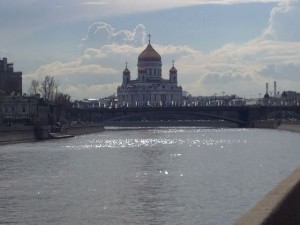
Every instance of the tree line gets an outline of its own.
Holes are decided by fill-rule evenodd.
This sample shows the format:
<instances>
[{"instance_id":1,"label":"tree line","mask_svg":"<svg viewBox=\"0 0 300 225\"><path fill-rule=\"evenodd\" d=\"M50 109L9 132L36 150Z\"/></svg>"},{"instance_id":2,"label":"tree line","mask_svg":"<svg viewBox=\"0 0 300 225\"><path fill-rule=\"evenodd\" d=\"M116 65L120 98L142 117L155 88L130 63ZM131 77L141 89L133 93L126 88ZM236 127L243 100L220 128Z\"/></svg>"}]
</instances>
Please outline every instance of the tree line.
<instances>
[{"instance_id":1,"label":"tree line","mask_svg":"<svg viewBox=\"0 0 300 225\"><path fill-rule=\"evenodd\" d=\"M54 76L46 75L43 80L40 81L33 79L29 88L29 94L32 95L40 94L43 99L53 102L57 103L64 102L70 102L71 96L67 94L60 92L59 91L59 83L55 80Z\"/></svg>"}]
</instances>

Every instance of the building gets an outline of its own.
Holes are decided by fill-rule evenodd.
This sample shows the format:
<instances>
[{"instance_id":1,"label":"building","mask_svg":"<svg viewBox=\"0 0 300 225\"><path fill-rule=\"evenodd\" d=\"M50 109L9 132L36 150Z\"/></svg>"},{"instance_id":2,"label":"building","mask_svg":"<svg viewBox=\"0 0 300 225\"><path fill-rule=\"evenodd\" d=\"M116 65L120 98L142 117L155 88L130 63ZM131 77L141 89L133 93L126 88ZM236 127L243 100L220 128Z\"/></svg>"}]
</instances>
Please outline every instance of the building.
<instances>
[{"instance_id":1,"label":"building","mask_svg":"<svg viewBox=\"0 0 300 225\"><path fill-rule=\"evenodd\" d=\"M0 125L2 124L21 123L25 123L32 124L37 119L38 115L38 105L40 100L40 96L39 95L33 96L24 96L8 95L6 96L0 96Z\"/></svg>"},{"instance_id":2,"label":"building","mask_svg":"<svg viewBox=\"0 0 300 225\"><path fill-rule=\"evenodd\" d=\"M13 93L17 95L22 95L22 72L14 72L13 64L7 62L7 58L3 58L2 61L0 58L0 93L4 94L5 95L9 95Z\"/></svg>"},{"instance_id":3,"label":"building","mask_svg":"<svg viewBox=\"0 0 300 225\"><path fill-rule=\"evenodd\" d=\"M138 62L137 66L138 74L137 79L131 81L131 75L130 71L127 67L127 62L126 67L123 72L123 80L121 85L117 89L117 93L118 105L122 107L143 107L148 106L153 107L174 106L178 106L182 104L182 87L178 86L177 79L177 70L174 65L174 62L172 67L169 71L169 79L162 78L162 62L161 57L152 46L149 37L149 42L147 46L143 52L138 56Z\"/></svg>"}]
</instances>

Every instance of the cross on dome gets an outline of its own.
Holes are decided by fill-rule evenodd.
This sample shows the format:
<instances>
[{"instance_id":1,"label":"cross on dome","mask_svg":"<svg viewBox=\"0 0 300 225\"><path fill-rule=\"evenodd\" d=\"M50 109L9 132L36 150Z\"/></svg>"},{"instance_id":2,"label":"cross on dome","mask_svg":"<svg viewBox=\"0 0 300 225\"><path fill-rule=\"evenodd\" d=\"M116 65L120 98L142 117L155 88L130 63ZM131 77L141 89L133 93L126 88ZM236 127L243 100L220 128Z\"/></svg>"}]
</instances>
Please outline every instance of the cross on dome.
<instances>
[{"instance_id":1,"label":"cross on dome","mask_svg":"<svg viewBox=\"0 0 300 225\"><path fill-rule=\"evenodd\" d=\"M138 59L138 63L148 61L159 61L161 64L161 57L152 46L151 43L151 35L149 32L148 36L149 40L148 39L149 43L147 46L139 56Z\"/></svg>"}]
</instances>

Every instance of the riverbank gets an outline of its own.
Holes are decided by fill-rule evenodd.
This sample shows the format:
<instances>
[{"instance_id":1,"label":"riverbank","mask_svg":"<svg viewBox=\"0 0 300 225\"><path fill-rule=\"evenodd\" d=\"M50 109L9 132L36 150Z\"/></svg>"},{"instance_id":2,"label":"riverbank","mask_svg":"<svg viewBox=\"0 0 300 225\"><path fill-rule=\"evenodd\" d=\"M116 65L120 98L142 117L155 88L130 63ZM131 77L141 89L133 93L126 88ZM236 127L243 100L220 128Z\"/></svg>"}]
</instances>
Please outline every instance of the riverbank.
<instances>
[{"instance_id":1,"label":"riverbank","mask_svg":"<svg viewBox=\"0 0 300 225\"><path fill-rule=\"evenodd\" d=\"M33 126L15 125L9 127L7 126L0 126L0 145L13 144L19 143L30 142L40 141L36 136ZM91 133L95 133L99 132L104 131L104 126L101 124L82 124L74 126L66 127L63 133L64 134L77 136L75 135L82 135ZM51 136L45 138L45 140L50 139L51 139Z\"/></svg>"}]
</instances>

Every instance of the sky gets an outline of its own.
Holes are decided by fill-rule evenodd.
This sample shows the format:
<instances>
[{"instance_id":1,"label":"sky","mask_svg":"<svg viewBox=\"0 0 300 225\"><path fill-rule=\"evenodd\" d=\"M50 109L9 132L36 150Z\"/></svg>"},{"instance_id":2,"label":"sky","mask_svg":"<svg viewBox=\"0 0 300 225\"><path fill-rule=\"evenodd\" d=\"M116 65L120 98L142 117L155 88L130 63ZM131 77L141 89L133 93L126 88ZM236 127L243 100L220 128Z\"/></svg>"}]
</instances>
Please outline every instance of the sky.
<instances>
[{"instance_id":1,"label":"sky","mask_svg":"<svg viewBox=\"0 0 300 225\"><path fill-rule=\"evenodd\" d=\"M137 77L137 58L149 42L147 35L151 33L151 45L162 55L163 77L167 78L174 59L178 73L178 81L183 89L194 96L204 96L228 94L235 94L242 97L253 98L261 96L265 93L265 83L269 81L271 93L273 82L277 81L278 91L291 90L300 92L300 0L51 0L0 0L0 58L7 57L9 62L14 63L14 70L23 72L23 93L28 91L32 79L41 80L47 75L54 76L59 85L60 91L71 95L72 99L101 98L116 93L117 87L122 81L122 73L127 62L133 80Z\"/></svg>"}]
</instances>

